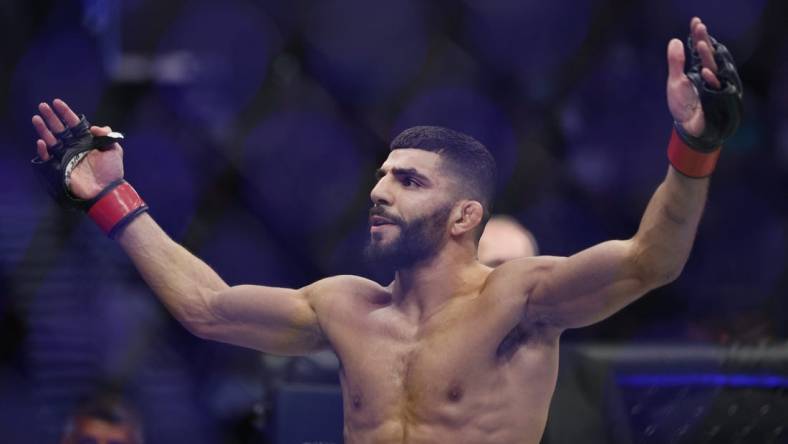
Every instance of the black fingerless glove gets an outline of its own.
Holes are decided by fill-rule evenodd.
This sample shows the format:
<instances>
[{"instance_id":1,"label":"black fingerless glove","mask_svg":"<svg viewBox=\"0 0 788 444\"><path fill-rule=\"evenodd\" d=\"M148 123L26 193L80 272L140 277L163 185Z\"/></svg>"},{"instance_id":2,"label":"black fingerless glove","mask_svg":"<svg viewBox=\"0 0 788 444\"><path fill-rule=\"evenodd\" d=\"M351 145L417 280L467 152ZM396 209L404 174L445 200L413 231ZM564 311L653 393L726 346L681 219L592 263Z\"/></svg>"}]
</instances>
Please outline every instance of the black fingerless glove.
<instances>
[{"instance_id":1,"label":"black fingerless glove","mask_svg":"<svg viewBox=\"0 0 788 444\"><path fill-rule=\"evenodd\" d=\"M90 125L83 114L78 124L55 135L58 144L48 148L50 156L46 161L37 156L32 159L32 167L50 195L62 206L68 208L75 208L86 212L92 204L92 200L86 200L77 198L71 194L68 188L68 177L70 173L89 151L94 149L109 150L112 143L116 142L122 139L120 135L94 137L90 131Z\"/></svg>"},{"instance_id":2,"label":"black fingerless glove","mask_svg":"<svg viewBox=\"0 0 788 444\"><path fill-rule=\"evenodd\" d=\"M683 141L689 146L699 151L707 152L712 151L722 146L726 140L732 136L740 124L742 112L742 84L736 69L733 58L727 48L710 36L714 53L714 58L718 68L716 75L722 86L717 90L703 80L701 73L703 67L702 62L690 34L687 41L687 46L690 50L689 65L685 73L693 83L699 95L704 114L705 127L702 134L696 137L686 133L679 123L675 124L676 130Z\"/></svg>"},{"instance_id":3,"label":"black fingerless glove","mask_svg":"<svg viewBox=\"0 0 788 444\"><path fill-rule=\"evenodd\" d=\"M699 136L693 136L687 133L679 122L675 122L668 148L668 157L673 167L686 176L694 178L702 178L710 176L715 169L721 147L734 133L740 124L742 112L742 84L737 72L732 56L725 46L710 37L714 53L714 58L718 68L716 75L720 82L720 88L716 89L704 81L701 74L702 62L690 34L686 43L691 53L684 71L697 90L704 115L704 130Z\"/></svg>"},{"instance_id":4,"label":"black fingerless glove","mask_svg":"<svg viewBox=\"0 0 788 444\"><path fill-rule=\"evenodd\" d=\"M92 149L109 150L112 144L121 140L123 136L118 133L112 133L106 136L93 136L90 131L90 124L82 115L78 124L55 135L58 141L55 146L48 148L50 158L45 161L37 155L32 161L33 168L49 193L59 204L67 208L83 210L109 237L114 238L133 220L148 210L148 207L131 185L121 178L106 186L96 197L87 200L77 198L70 193L68 183L70 173Z\"/></svg>"}]
</instances>

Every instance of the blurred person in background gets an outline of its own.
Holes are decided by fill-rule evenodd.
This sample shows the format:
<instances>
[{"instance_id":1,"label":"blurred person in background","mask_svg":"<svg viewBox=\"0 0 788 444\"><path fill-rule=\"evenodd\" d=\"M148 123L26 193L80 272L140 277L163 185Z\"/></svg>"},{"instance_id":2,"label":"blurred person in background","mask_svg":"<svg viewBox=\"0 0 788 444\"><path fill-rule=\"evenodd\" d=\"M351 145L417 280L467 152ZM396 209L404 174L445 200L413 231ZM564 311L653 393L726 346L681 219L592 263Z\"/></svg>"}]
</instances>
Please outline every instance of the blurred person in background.
<instances>
[{"instance_id":1,"label":"blurred person in background","mask_svg":"<svg viewBox=\"0 0 788 444\"><path fill-rule=\"evenodd\" d=\"M79 405L74 414L70 417L62 435L61 444L143 444L143 435L141 423L135 411L128 405L116 397L100 396L89 400Z\"/></svg>"},{"instance_id":2,"label":"blurred person in background","mask_svg":"<svg viewBox=\"0 0 788 444\"><path fill-rule=\"evenodd\" d=\"M607 241L569 257L528 257L512 260L493 269L477 262L477 245L489 213L495 182L495 163L487 148L469 136L440 127L415 127L404 131L392 141L390 155L377 172L378 180L371 192L370 233L366 254L373 262L394 271L394 280L387 287L357 276L332 276L300 289L244 285L229 287L209 266L169 238L148 213L146 204L123 178L122 150L110 128L91 127L62 101L41 104L32 121L40 136L34 165L57 198L83 210L126 251L144 279L174 316L195 335L276 354L300 355L331 348L339 358L346 442L539 442L557 378L559 339L563 331L599 322L655 288L674 280L686 263L706 199L709 179L722 143L733 133L739 121L741 85L728 51L712 39L698 17L690 23L692 62L686 73L684 46L677 38L668 43L668 104L676 126L668 149L671 166L648 205L637 232L631 239Z\"/></svg>"},{"instance_id":3,"label":"blurred person in background","mask_svg":"<svg viewBox=\"0 0 788 444\"><path fill-rule=\"evenodd\" d=\"M496 267L510 260L538 255L538 245L532 233L515 219L511 216L501 215L491 216L485 227L478 246L478 261L490 267Z\"/></svg>"}]
</instances>

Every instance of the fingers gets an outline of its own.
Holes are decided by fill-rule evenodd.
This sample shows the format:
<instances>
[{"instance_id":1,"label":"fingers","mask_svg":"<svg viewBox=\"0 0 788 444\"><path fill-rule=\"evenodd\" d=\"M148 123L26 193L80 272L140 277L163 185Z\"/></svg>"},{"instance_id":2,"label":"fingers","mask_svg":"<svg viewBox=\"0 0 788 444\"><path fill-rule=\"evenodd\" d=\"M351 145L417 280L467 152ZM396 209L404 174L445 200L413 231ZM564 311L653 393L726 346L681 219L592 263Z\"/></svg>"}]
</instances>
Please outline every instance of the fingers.
<instances>
[{"instance_id":1,"label":"fingers","mask_svg":"<svg viewBox=\"0 0 788 444\"><path fill-rule=\"evenodd\" d=\"M706 26L702 22L700 18L696 16L691 19L690 26L690 33L693 39L696 43L701 41L705 41L709 44L711 44L707 30Z\"/></svg>"},{"instance_id":2,"label":"fingers","mask_svg":"<svg viewBox=\"0 0 788 444\"><path fill-rule=\"evenodd\" d=\"M53 102L53 106L55 110L61 119L65 122L68 127L73 127L77 125L80 121L80 119L63 100L59 99L55 99Z\"/></svg>"},{"instance_id":3,"label":"fingers","mask_svg":"<svg viewBox=\"0 0 788 444\"><path fill-rule=\"evenodd\" d=\"M712 44L706 25L704 24L699 19L692 31L693 38L696 43L696 45L701 42L705 42L707 45L711 46Z\"/></svg>"},{"instance_id":4,"label":"fingers","mask_svg":"<svg viewBox=\"0 0 788 444\"><path fill-rule=\"evenodd\" d=\"M701 75L706 83L707 83L716 89L721 89L721 84L715 73L708 68L704 67L701 71Z\"/></svg>"},{"instance_id":5,"label":"fingers","mask_svg":"<svg viewBox=\"0 0 788 444\"><path fill-rule=\"evenodd\" d=\"M39 111L49 129L55 133L58 133L64 131L65 127L60 119L54 112L50 106L47 103L43 102L38 105Z\"/></svg>"},{"instance_id":6,"label":"fingers","mask_svg":"<svg viewBox=\"0 0 788 444\"><path fill-rule=\"evenodd\" d=\"M701 60L702 65L701 76L705 82L714 88L718 89L721 87L721 83L715 74L718 72L718 66L714 58L714 48L707 28L698 17L693 17L690 23L691 35L697 52Z\"/></svg>"},{"instance_id":7,"label":"fingers","mask_svg":"<svg viewBox=\"0 0 788 444\"><path fill-rule=\"evenodd\" d=\"M700 41L697 45L697 49L703 66L709 69L716 74L718 68L713 56L713 51L712 47L708 45L705 41Z\"/></svg>"},{"instance_id":8,"label":"fingers","mask_svg":"<svg viewBox=\"0 0 788 444\"><path fill-rule=\"evenodd\" d=\"M46 160L50 157L48 149L58 144L58 140L55 134L62 132L68 127L73 127L79 124L80 120L79 116L61 99L55 99L51 106L44 101L38 105L39 114L33 116L32 123L40 138L36 142L36 148L39 156L42 160ZM111 131L107 126L102 135Z\"/></svg>"},{"instance_id":9,"label":"fingers","mask_svg":"<svg viewBox=\"0 0 788 444\"><path fill-rule=\"evenodd\" d=\"M697 45L702 64L701 75L704 80L715 89L719 89L721 86L720 80L715 76L718 71L718 66L713 56L713 48L704 41L700 41Z\"/></svg>"},{"instance_id":10,"label":"fingers","mask_svg":"<svg viewBox=\"0 0 788 444\"><path fill-rule=\"evenodd\" d=\"M49 154L47 150L47 146L45 142L41 139L36 140L36 146L38 155L41 159L45 161L49 159Z\"/></svg>"},{"instance_id":11,"label":"fingers","mask_svg":"<svg viewBox=\"0 0 788 444\"><path fill-rule=\"evenodd\" d=\"M57 140L50 130L46 123L44 121L41 116L35 115L32 119L32 123L37 132L39 136L43 141L47 147L51 147L57 144Z\"/></svg>"},{"instance_id":12,"label":"fingers","mask_svg":"<svg viewBox=\"0 0 788 444\"><path fill-rule=\"evenodd\" d=\"M667 53L669 73L669 79L674 80L682 78L684 75L685 56L683 43L677 39L672 39L668 45Z\"/></svg>"},{"instance_id":13,"label":"fingers","mask_svg":"<svg viewBox=\"0 0 788 444\"><path fill-rule=\"evenodd\" d=\"M716 73L717 71L717 66L713 56L714 54L714 50L708 30L705 24L703 24L699 18L694 17L691 22L691 35L695 45L695 49L698 53L704 66L707 67Z\"/></svg>"}]
</instances>

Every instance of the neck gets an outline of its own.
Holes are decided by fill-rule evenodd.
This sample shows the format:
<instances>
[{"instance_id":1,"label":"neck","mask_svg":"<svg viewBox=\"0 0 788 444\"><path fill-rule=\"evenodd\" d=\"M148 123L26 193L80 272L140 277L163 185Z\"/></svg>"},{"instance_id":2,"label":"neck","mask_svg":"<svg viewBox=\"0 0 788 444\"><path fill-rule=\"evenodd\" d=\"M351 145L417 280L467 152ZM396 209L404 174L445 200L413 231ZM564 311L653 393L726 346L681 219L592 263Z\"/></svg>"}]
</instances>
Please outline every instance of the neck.
<instances>
[{"instance_id":1,"label":"neck","mask_svg":"<svg viewBox=\"0 0 788 444\"><path fill-rule=\"evenodd\" d=\"M435 313L446 303L455 297L463 295L475 290L478 286L478 275L486 268L476 261L474 251L457 243L449 242L438 254L427 260L407 268L396 270L394 281L391 285L394 304L398 306L408 317L418 321L425 319Z\"/></svg>"}]
</instances>

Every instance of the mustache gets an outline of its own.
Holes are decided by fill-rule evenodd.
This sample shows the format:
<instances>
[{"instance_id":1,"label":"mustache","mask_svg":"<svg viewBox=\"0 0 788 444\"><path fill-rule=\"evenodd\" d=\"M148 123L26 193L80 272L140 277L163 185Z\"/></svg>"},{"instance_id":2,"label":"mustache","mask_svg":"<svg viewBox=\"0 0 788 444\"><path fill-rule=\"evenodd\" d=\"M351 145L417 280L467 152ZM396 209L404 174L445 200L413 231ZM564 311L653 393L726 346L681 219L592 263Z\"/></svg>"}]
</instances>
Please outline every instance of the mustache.
<instances>
[{"instance_id":1,"label":"mustache","mask_svg":"<svg viewBox=\"0 0 788 444\"><path fill-rule=\"evenodd\" d=\"M399 217L387 212L385 208L381 206L377 205L370 208L369 213L369 217L376 216L382 217L390 221L395 224L400 225L404 224L404 221Z\"/></svg>"}]
</instances>

